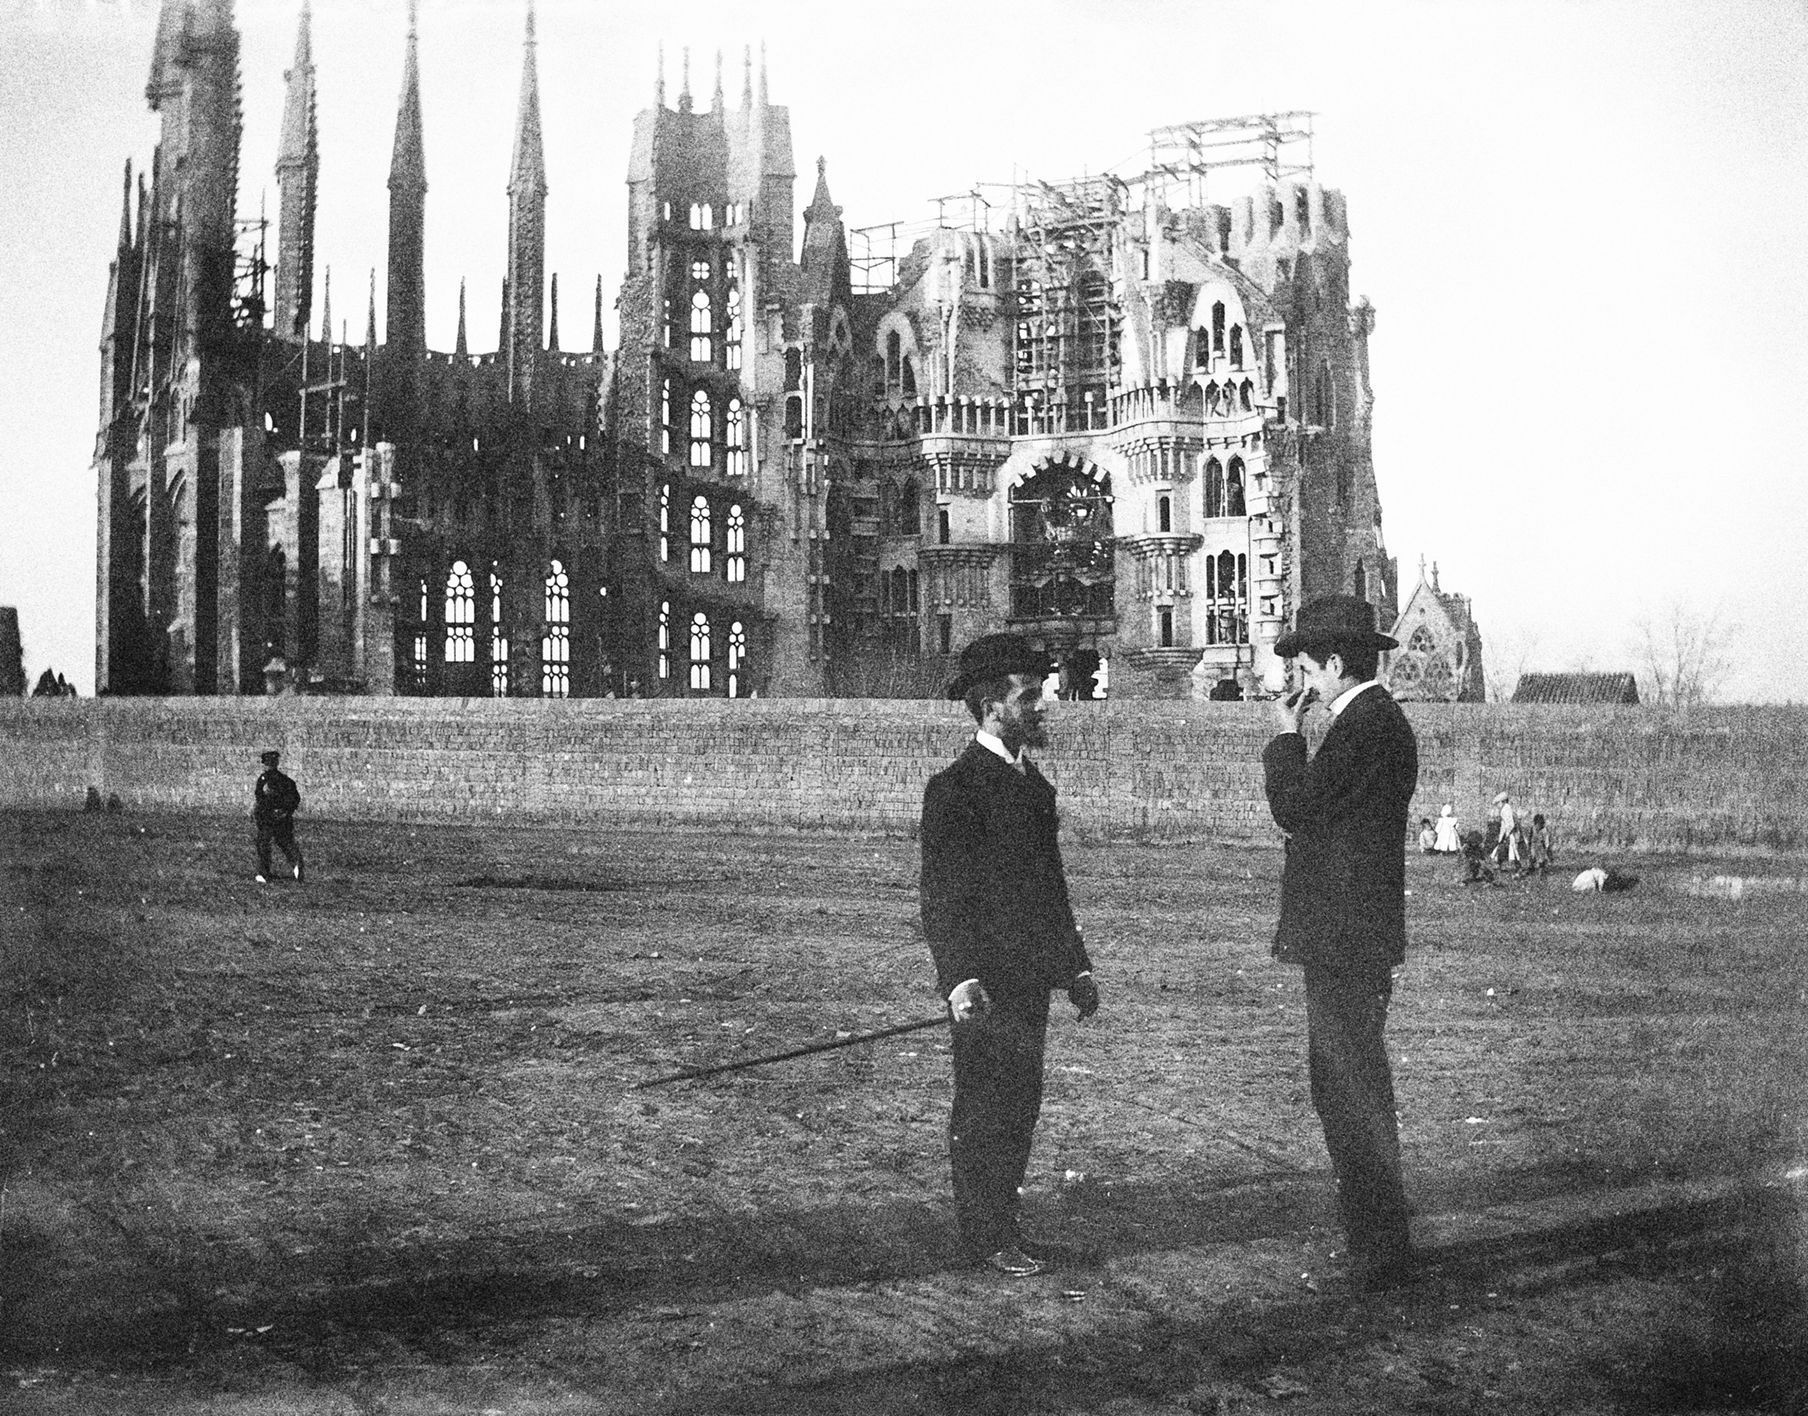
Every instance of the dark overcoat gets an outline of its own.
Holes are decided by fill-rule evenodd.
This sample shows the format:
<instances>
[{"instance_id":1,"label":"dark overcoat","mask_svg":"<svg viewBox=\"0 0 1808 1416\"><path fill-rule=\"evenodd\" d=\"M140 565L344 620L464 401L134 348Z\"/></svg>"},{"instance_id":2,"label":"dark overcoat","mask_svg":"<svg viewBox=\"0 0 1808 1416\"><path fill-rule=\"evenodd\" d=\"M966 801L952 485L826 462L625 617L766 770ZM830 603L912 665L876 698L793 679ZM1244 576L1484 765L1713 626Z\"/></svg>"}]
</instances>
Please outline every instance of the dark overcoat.
<instances>
[{"instance_id":1,"label":"dark overcoat","mask_svg":"<svg viewBox=\"0 0 1808 1416\"><path fill-rule=\"evenodd\" d=\"M1274 949L1275 957L1338 974L1374 974L1403 962L1405 938L1405 842L1418 765L1415 735L1399 706L1383 688L1371 686L1352 698L1330 725L1319 748L1309 761L1304 736L1286 732L1274 738L1264 750L1265 789L1274 819L1287 834L1279 923Z\"/></svg>"},{"instance_id":2,"label":"dark overcoat","mask_svg":"<svg viewBox=\"0 0 1808 1416\"><path fill-rule=\"evenodd\" d=\"M926 785L921 826L921 916L943 996L967 978L977 978L989 993L1062 988L1091 966L1073 916L1058 841L1056 792L1032 762L1021 772L976 741Z\"/></svg>"}]
</instances>

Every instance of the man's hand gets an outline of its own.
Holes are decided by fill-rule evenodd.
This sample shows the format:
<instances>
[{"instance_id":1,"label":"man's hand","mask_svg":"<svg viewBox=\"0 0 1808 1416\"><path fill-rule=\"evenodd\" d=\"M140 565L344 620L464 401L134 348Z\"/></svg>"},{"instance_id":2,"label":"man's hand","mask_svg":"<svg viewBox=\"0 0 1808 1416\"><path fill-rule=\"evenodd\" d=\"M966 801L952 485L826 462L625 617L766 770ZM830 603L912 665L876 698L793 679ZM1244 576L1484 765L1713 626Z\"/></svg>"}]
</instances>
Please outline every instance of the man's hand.
<instances>
[{"instance_id":1,"label":"man's hand","mask_svg":"<svg viewBox=\"0 0 1808 1416\"><path fill-rule=\"evenodd\" d=\"M951 992L948 1001L951 1018L956 1024L967 1022L984 1015L990 1008L990 999L977 979L969 979L957 985Z\"/></svg>"},{"instance_id":2,"label":"man's hand","mask_svg":"<svg viewBox=\"0 0 1808 1416\"><path fill-rule=\"evenodd\" d=\"M1310 688L1302 688L1286 694L1274 702L1276 720L1282 733L1300 733L1301 724L1308 709L1317 699L1316 691Z\"/></svg>"},{"instance_id":3,"label":"man's hand","mask_svg":"<svg viewBox=\"0 0 1808 1416\"><path fill-rule=\"evenodd\" d=\"M1076 1007L1078 1019L1084 1020L1096 1013L1100 1005L1100 993L1095 981L1090 973L1082 973L1074 978L1067 990L1069 1000Z\"/></svg>"}]
</instances>

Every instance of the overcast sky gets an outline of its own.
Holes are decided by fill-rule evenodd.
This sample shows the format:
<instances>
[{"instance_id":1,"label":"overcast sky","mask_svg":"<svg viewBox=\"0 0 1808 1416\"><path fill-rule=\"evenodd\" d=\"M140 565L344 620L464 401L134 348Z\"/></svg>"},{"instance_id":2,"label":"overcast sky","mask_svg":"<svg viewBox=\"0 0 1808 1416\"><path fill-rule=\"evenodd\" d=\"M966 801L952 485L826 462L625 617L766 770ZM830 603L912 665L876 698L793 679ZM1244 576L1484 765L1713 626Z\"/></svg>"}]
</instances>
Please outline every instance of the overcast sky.
<instances>
[{"instance_id":1,"label":"overcast sky","mask_svg":"<svg viewBox=\"0 0 1808 1416\"><path fill-rule=\"evenodd\" d=\"M707 107L720 47L729 103L739 103L742 48L766 42L771 100L791 108L801 209L820 154L850 226L925 218L932 198L986 182L1132 171L1155 126L1258 111L1314 110L1318 178L1348 195L1355 295L1373 301L1374 460L1404 604L1422 556L1439 563L1444 589L1470 594L1484 634L1514 669L1635 668L1638 623L1678 602L1745 626L1731 698L1808 701L1808 460L1799 431L1808 387L1808 8L1800 0L1261 4L1166 0L930 0L893 4L538 0L539 58L549 185L547 270L560 273L562 344L587 347L596 276L611 304L625 263L625 173L633 112L651 103L660 41L673 102L687 44L698 108ZM0 603L19 606L29 674L51 663L87 693L92 687L98 337L125 159L148 162L157 128L142 99L157 11L148 0L0 0L0 354L9 446L0 529ZM494 347L525 0L421 0L421 66L428 174L428 342L450 349L462 276L468 278L472 348ZM314 0L321 150L316 278L332 267L334 319L361 333L371 269L385 267L386 185L406 24L406 0ZM241 215L277 207L272 164L300 0L240 0L244 123Z\"/></svg>"}]
</instances>

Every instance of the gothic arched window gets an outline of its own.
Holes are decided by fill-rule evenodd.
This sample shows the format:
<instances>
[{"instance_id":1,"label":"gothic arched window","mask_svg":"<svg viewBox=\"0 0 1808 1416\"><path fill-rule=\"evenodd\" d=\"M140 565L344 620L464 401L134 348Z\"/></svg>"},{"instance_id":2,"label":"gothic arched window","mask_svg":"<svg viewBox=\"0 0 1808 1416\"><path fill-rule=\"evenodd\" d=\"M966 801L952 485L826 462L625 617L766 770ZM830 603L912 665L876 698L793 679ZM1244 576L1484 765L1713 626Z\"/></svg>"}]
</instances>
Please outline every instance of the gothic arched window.
<instances>
[{"instance_id":1,"label":"gothic arched window","mask_svg":"<svg viewBox=\"0 0 1808 1416\"><path fill-rule=\"evenodd\" d=\"M503 588L497 563L493 562L489 577L490 593L490 671L492 696L507 697L509 684L509 658L510 648L504 625L502 600Z\"/></svg>"},{"instance_id":2,"label":"gothic arched window","mask_svg":"<svg viewBox=\"0 0 1808 1416\"><path fill-rule=\"evenodd\" d=\"M737 503L730 505L726 527L726 580L730 583L744 582L746 576L745 547L746 524L742 507Z\"/></svg>"},{"instance_id":3,"label":"gothic arched window","mask_svg":"<svg viewBox=\"0 0 1808 1416\"><path fill-rule=\"evenodd\" d=\"M726 367L731 370L742 369L742 317L740 288L738 283L730 283L726 295L725 356Z\"/></svg>"},{"instance_id":4,"label":"gothic arched window","mask_svg":"<svg viewBox=\"0 0 1808 1416\"><path fill-rule=\"evenodd\" d=\"M694 690L707 691L711 685L711 669L710 662L711 646L710 627L707 615L698 611L693 617L690 629L690 667L689 686Z\"/></svg>"},{"instance_id":5,"label":"gothic arched window","mask_svg":"<svg viewBox=\"0 0 1808 1416\"><path fill-rule=\"evenodd\" d=\"M550 562L549 572L545 580L545 627L542 643L542 696L563 698L569 695L570 639L570 615L569 580L561 561L555 559Z\"/></svg>"},{"instance_id":6,"label":"gothic arched window","mask_svg":"<svg viewBox=\"0 0 1808 1416\"><path fill-rule=\"evenodd\" d=\"M731 623L727 645L727 697L734 698L741 697L741 677L747 654L747 643L745 629L741 621Z\"/></svg>"},{"instance_id":7,"label":"gothic arched window","mask_svg":"<svg viewBox=\"0 0 1808 1416\"><path fill-rule=\"evenodd\" d=\"M726 409L726 471L729 476L746 476L748 469L746 415L741 399L731 396Z\"/></svg>"},{"instance_id":8,"label":"gothic arched window","mask_svg":"<svg viewBox=\"0 0 1808 1416\"><path fill-rule=\"evenodd\" d=\"M712 460L712 411L709 396L704 390L698 390L692 395L690 417L690 450L689 465L694 468L709 468Z\"/></svg>"},{"instance_id":9,"label":"gothic arched window","mask_svg":"<svg viewBox=\"0 0 1808 1416\"><path fill-rule=\"evenodd\" d=\"M660 604L657 628L657 675L662 681L670 678L670 601L665 601Z\"/></svg>"},{"instance_id":10,"label":"gothic arched window","mask_svg":"<svg viewBox=\"0 0 1808 1416\"><path fill-rule=\"evenodd\" d=\"M475 660L475 607L473 578L466 562L462 559L454 562L447 577L445 593L445 637L444 658L446 663L469 663Z\"/></svg>"},{"instance_id":11,"label":"gothic arched window","mask_svg":"<svg viewBox=\"0 0 1808 1416\"><path fill-rule=\"evenodd\" d=\"M711 569L711 515L708 500L704 495L694 497L690 513L690 546L689 569L694 573L708 573Z\"/></svg>"}]
</instances>

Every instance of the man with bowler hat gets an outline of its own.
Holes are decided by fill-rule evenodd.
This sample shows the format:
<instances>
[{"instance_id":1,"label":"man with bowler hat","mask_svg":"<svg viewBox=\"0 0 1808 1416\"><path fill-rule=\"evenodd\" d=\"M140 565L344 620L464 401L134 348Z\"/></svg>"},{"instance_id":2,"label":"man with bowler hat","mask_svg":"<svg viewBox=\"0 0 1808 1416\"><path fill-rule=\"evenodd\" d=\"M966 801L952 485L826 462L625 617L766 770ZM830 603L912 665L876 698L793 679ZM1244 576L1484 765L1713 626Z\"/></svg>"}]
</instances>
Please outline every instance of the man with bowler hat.
<instances>
[{"instance_id":1,"label":"man with bowler hat","mask_svg":"<svg viewBox=\"0 0 1808 1416\"><path fill-rule=\"evenodd\" d=\"M1402 1183L1393 1086L1383 1035L1394 969L1405 959L1405 844L1417 770L1416 738L1401 709L1376 679L1379 651L1398 646L1377 631L1373 606L1355 596L1331 595L1307 602L1274 650L1293 662L1299 687L1275 703L1280 732L1264 750L1265 788L1273 816L1287 836L1275 957L1304 967L1310 1091L1326 1137L1356 1281L1368 1288L1384 1288L1407 1278L1413 1262ZM1309 757L1300 724L1314 701L1326 704L1331 720L1316 753Z\"/></svg>"},{"instance_id":2,"label":"man with bowler hat","mask_svg":"<svg viewBox=\"0 0 1808 1416\"><path fill-rule=\"evenodd\" d=\"M966 646L948 696L964 700L977 725L973 739L953 764L933 777L926 788L921 825L921 913L941 992L951 1012L954 1082L949 1145L959 1235L970 1258L1011 1276L1035 1274L1055 1252L1019 1232L1016 1212L1042 1096L1045 1036L1052 990L1063 989L1083 1020L1096 1012L1100 1002L1086 949L1072 912L1058 841L1056 793L1023 749L1045 746L1049 658L1017 634L991 634Z\"/></svg>"},{"instance_id":3,"label":"man with bowler hat","mask_svg":"<svg viewBox=\"0 0 1808 1416\"><path fill-rule=\"evenodd\" d=\"M279 770L280 754L275 750L265 750L260 757L265 769L256 780L254 814L258 868L256 881L265 884L272 873L272 843L281 847L296 882L303 880L303 858L294 835L293 818L301 803L300 793L294 780Z\"/></svg>"}]
</instances>

